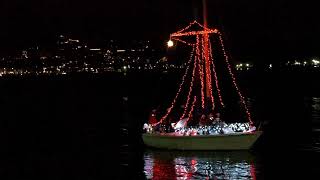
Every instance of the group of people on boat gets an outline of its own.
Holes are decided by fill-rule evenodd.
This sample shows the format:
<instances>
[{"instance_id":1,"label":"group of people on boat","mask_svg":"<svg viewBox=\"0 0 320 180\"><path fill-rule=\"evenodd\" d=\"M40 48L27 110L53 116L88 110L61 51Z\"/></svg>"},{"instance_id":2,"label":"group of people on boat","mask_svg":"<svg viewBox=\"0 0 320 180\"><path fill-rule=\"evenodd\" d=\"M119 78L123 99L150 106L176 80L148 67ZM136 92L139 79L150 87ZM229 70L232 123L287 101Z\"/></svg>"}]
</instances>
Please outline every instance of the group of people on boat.
<instances>
[{"instance_id":1,"label":"group of people on boat","mask_svg":"<svg viewBox=\"0 0 320 180\"><path fill-rule=\"evenodd\" d=\"M221 118L220 113L216 113L214 117L213 113L209 113L209 115L207 116L204 114L201 115L199 123L199 126L203 126L212 125L219 124L223 125L224 122L223 122Z\"/></svg>"},{"instance_id":2,"label":"group of people on boat","mask_svg":"<svg viewBox=\"0 0 320 180\"><path fill-rule=\"evenodd\" d=\"M189 126L197 127L214 126L218 127L222 129L226 126L226 124L221 118L221 114L217 111L214 115L214 111L207 114L203 113L196 118L191 117L189 121L187 123L187 118L182 119L176 118L172 116L168 116L162 123L156 124L158 123L160 118L158 120L157 115L157 110L153 109L150 114L149 117L148 123L151 127L151 131L153 132L168 133L173 132L176 130L174 129L183 128ZM148 129L147 125L144 129ZM220 132L223 133L222 131Z\"/></svg>"}]
</instances>

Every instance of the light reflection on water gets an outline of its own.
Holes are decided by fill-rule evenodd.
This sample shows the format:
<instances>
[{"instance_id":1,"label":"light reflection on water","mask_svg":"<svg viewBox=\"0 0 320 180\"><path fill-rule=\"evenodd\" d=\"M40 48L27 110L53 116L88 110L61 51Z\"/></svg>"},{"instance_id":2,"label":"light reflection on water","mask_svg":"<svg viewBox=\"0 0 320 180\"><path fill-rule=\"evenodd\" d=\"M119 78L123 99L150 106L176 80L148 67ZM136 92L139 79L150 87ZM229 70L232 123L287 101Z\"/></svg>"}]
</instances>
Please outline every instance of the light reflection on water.
<instances>
[{"instance_id":1,"label":"light reflection on water","mask_svg":"<svg viewBox=\"0 0 320 180\"><path fill-rule=\"evenodd\" d=\"M194 179L251 179L255 180L256 178L255 156L254 156L249 152L244 151L226 152L213 152L187 151L185 152L173 151L147 150L144 155L144 172L147 179L177 179L181 180Z\"/></svg>"},{"instance_id":2,"label":"light reflection on water","mask_svg":"<svg viewBox=\"0 0 320 180\"><path fill-rule=\"evenodd\" d=\"M320 97L312 97L311 100L311 119L313 126L313 130L312 128L313 134L313 141L311 149L314 151L320 152L320 132Z\"/></svg>"},{"instance_id":3,"label":"light reflection on water","mask_svg":"<svg viewBox=\"0 0 320 180\"><path fill-rule=\"evenodd\" d=\"M312 98L311 105L311 118L313 123L319 123L320 121L320 97L312 97L311 100Z\"/></svg>"}]
</instances>

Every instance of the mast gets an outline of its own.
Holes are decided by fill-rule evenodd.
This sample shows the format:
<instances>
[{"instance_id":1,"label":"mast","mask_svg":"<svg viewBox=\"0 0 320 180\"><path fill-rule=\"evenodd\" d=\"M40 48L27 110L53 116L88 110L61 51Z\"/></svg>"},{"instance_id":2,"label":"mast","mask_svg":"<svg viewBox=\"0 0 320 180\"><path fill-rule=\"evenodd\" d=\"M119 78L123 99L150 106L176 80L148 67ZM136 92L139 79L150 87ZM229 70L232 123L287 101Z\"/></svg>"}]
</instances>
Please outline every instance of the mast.
<instances>
[{"instance_id":1,"label":"mast","mask_svg":"<svg viewBox=\"0 0 320 180\"><path fill-rule=\"evenodd\" d=\"M206 86L205 91L206 100L208 100L214 96L211 96L212 91L211 78L210 68L209 51L209 35L208 33L204 33L202 37L203 37L203 43L204 49L203 47L204 52L205 68L205 72ZM202 1L203 5L203 14L204 32L207 28L207 0L204 0ZM213 99L211 99L212 103L212 108L214 108L214 104Z\"/></svg>"},{"instance_id":2,"label":"mast","mask_svg":"<svg viewBox=\"0 0 320 180\"><path fill-rule=\"evenodd\" d=\"M236 82L235 76L232 71L231 65L229 61L229 58L226 52L221 34L217 29L211 29L207 27L207 21L206 0L203 0L204 10L204 15L203 13L204 21L204 25L200 24L196 20L192 22L184 28L174 33L170 34L170 39L168 43L168 47L173 46L171 39L185 44L192 47L192 50L189 61L188 61L186 70L180 83L178 91L166 113L165 114L156 125L162 123L168 116L176 105L177 99L181 96L182 88L185 83L185 79L191 66L193 68L191 78L188 94L184 106L184 111L182 116L180 116L180 120L186 117L186 112L192 113L195 105L196 99L201 97L201 101L196 102L201 102L202 110L210 110L205 107L211 108L211 110L215 110L215 105L213 89L214 85L217 92L218 97L217 102L220 101L221 107L224 107L224 104L222 100L217 76L215 68L215 63L213 57L212 47L209 38L211 34L217 34L220 41L219 42L221 46L223 53L224 59L227 66L228 71L231 77L232 83L240 98L240 101L243 105L248 118L249 124L253 124L249 110L247 106L244 98ZM200 94L194 95L194 102L190 104L193 94L200 92L197 90L196 92L192 89L196 88L199 89L200 87L194 84L195 79L199 80L201 84L201 89ZM190 36L196 37L196 41L194 43L190 42L180 39L182 37L192 37ZM201 28L201 30L192 30L191 27L195 25ZM190 118L190 115L187 120L187 122ZM198 70L196 74L196 69Z\"/></svg>"}]
</instances>

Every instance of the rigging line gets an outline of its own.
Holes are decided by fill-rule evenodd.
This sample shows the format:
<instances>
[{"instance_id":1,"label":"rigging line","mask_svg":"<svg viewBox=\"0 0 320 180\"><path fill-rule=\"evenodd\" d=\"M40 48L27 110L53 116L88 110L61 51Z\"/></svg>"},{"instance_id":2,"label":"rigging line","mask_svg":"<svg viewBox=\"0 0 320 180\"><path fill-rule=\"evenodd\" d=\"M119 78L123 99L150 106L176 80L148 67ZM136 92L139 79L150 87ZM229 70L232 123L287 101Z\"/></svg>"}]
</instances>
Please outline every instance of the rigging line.
<instances>
[{"instance_id":1,"label":"rigging line","mask_svg":"<svg viewBox=\"0 0 320 180\"><path fill-rule=\"evenodd\" d=\"M227 54L226 53L223 41L221 34L220 32L219 34L219 38L222 48L226 63L227 63L227 67L230 75L232 79L233 84L235 87L239 96L240 96L240 100L244 107L247 115L247 117L251 125L253 124L251 117L251 115L249 111L243 96L242 95L242 94L237 85L235 77L233 73L232 74L231 66L229 62L229 58Z\"/></svg>"},{"instance_id":2,"label":"rigging line","mask_svg":"<svg viewBox=\"0 0 320 180\"><path fill-rule=\"evenodd\" d=\"M185 72L182 78L181 82L179 86L178 91L166 114L164 115L158 123L155 123L155 125L159 125L158 124L163 122L163 120L167 118L167 117L170 113L172 109L175 104L178 97L179 96L182 89L183 84L185 83L185 79L189 71L191 63L193 58L192 58L194 55L195 48L194 45L190 54L190 59L189 59L187 67Z\"/></svg>"},{"instance_id":3,"label":"rigging line","mask_svg":"<svg viewBox=\"0 0 320 180\"><path fill-rule=\"evenodd\" d=\"M219 83L218 80L215 66L213 57L213 53L211 43L209 43L209 54L212 67L212 71L214 76L215 86L216 86L219 99L221 106L224 107L224 104L222 98L221 92L219 87Z\"/></svg>"},{"instance_id":4,"label":"rigging line","mask_svg":"<svg viewBox=\"0 0 320 180\"><path fill-rule=\"evenodd\" d=\"M188 107L190 99L191 93L192 93L192 89L194 84L192 83L194 83L194 79L196 68L196 56L194 60L194 65L192 75L191 81L188 94L187 99L185 106L184 111L181 117L180 116L180 120L184 118L186 114Z\"/></svg>"},{"instance_id":5,"label":"rigging line","mask_svg":"<svg viewBox=\"0 0 320 180\"><path fill-rule=\"evenodd\" d=\"M194 96L194 97L190 111L188 114L188 118L185 123L184 125L186 125L190 119L194 110L194 108L196 101L196 96Z\"/></svg>"},{"instance_id":6,"label":"rigging line","mask_svg":"<svg viewBox=\"0 0 320 180\"><path fill-rule=\"evenodd\" d=\"M199 36L198 34L196 38L197 43L196 47L197 63L197 64L199 68L199 73L201 85L201 105L203 110L205 108L204 93L204 72L202 64L203 61L201 61L200 46L201 43L203 47L203 42L200 43ZM203 48L202 51L203 53Z\"/></svg>"}]
</instances>

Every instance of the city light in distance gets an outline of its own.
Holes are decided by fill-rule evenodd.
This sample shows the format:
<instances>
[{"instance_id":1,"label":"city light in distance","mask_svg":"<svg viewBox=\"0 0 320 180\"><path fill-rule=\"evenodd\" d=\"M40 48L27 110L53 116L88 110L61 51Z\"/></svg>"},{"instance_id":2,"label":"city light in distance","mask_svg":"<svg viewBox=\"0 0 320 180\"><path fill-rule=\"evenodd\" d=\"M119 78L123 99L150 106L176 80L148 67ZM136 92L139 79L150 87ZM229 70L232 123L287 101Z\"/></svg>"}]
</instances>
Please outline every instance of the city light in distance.
<instances>
[{"instance_id":1,"label":"city light in distance","mask_svg":"<svg viewBox=\"0 0 320 180\"><path fill-rule=\"evenodd\" d=\"M316 60L313 59L312 62L316 65L318 65L320 62L320 61Z\"/></svg>"}]
</instances>

